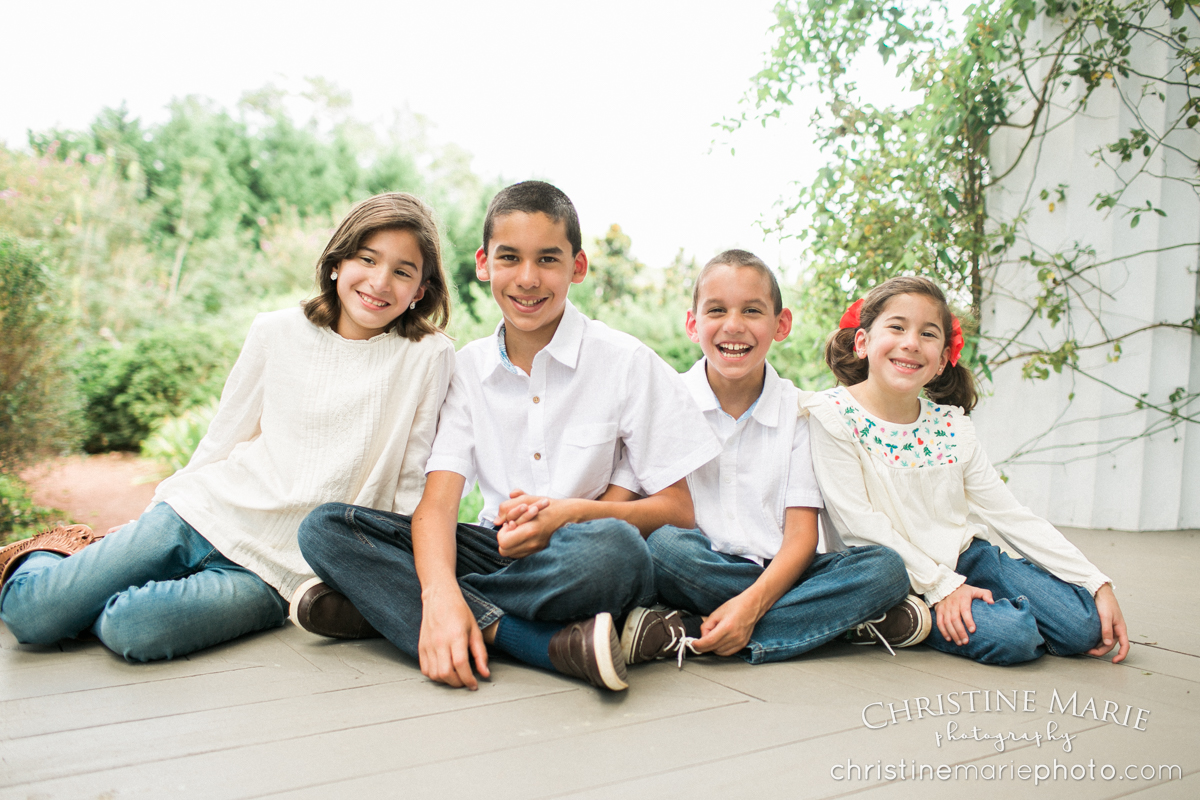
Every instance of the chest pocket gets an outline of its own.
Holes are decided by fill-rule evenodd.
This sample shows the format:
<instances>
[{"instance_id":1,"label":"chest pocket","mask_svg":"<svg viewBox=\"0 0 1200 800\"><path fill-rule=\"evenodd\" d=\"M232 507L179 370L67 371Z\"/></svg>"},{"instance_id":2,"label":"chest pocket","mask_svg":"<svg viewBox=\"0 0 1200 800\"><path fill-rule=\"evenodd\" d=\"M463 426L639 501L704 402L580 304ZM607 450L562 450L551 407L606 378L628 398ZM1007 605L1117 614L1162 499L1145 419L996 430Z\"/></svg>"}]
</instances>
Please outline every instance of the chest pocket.
<instances>
[{"instance_id":1,"label":"chest pocket","mask_svg":"<svg viewBox=\"0 0 1200 800\"><path fill-rule=\"evenodd\" d=\"M603 493L611 477L617 445L617 426L615 422L572 425L563 431L560 463L552 465L554 473L552 482L560 496L593 499Z\"/></svg>"}]
</instances>

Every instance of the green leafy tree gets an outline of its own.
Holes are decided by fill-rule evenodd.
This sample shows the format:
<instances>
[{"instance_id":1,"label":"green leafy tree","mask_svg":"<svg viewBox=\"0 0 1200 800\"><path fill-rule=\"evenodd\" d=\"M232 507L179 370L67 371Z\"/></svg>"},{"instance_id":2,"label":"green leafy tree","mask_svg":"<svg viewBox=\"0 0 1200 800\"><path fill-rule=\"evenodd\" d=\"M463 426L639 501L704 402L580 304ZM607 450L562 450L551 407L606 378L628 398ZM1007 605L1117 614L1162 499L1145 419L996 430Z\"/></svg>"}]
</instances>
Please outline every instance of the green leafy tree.
<instances>
[{"instance_id":1,"label":"green leafy tree","mask_svg":"<svg viewBox=\"0 0 1200 800\"><path fill-rule=\"evenodd\" d=\"M77 440L77 430L73 422L78 403L71 376L65 365L65 356L71 344L69 321L62 303L62 282L37 248L0 233L0 328L4 333L4 346L0 348L0 475L15 471L36 458L73 445Z\"/></svg>"}]
</instances>

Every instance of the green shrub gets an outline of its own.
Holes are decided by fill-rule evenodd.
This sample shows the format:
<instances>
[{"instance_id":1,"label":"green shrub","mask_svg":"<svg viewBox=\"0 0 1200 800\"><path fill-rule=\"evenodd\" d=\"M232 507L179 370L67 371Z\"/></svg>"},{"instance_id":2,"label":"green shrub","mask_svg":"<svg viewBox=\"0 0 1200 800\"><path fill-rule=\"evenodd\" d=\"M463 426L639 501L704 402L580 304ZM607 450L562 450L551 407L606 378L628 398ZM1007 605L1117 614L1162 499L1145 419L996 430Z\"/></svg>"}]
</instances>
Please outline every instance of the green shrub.
<instances>
[{"instance_id":1,"label":"green shrub","mask_svg":"<svg viewBox=\"0 0 1200 800\"><path fill-rule=\"evenodd\" d=\"M204 405L196 406L177 416L165 418L155 425L154 432L142 443L141 456L159 461L162 467L161 477L167 477L186 465L205 434L217 410L218 400L214 398Z\"/></svg>"},{"instance_id":2,"label":"green shrub","mask_svg":"<svg viewBox=\"0 0 1200 800\"><path fill-rule=\"evenodd\" d=\"M25 485L13 476L0 474L0 545L30 537L47 528L64 522L66 516L63 512L56 509L41 507L34 504Z\"/></svg>"},{"instance_id":3,"label":"green shrub","mask_svg":"<svg viewBox=\"0 0 1200 800\"><path fill-rule=\"evenodd\" d=\"M471 492L461 500L458 518L458 522L464 522L473 524L477 522L479 513L481 512L484 503L479 485L477 483Z\"/></svg>"},{"instance_id":4,"label":"green shrub","mask_svg":"<svg viewBox=\"0 0 1200 800\"><path fill-rule=\"evenodd\" d=\"M102 343L87 349L78 360L77 372L85 401L86 433L84 449L91 453L112 450L138 450L158 422L218 397L229 370L237 354L237 347L227 336L209 329L185 326L158 330L133 343L120 347Z\"/></svg>"},{"instance_id":5,"label":"green shrub","mask_svg":"<svg viewBox=\"0 0 1200 800\"><path fill-rule=\"evenodd\" d=\"M43 262L40 248L0 233L0 329L3 335L0 344L0 473L11 472L50 451L71 448L77 441L76 419L78 403L71 374L64 366L64 355L70 339L66 309L62 306L63 288L55 272Z\"/></svg>"}]
</instances>

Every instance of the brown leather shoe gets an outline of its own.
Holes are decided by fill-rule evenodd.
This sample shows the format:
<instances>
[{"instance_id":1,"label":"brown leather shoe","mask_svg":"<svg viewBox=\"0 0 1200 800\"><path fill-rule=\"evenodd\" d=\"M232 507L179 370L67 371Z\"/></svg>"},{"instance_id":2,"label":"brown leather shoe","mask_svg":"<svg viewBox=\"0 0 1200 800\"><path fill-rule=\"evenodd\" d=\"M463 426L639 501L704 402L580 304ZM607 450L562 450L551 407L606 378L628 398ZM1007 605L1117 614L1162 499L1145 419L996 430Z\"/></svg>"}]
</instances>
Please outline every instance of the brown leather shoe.
<instances>
[{"instance_id":1,"label":"brown leather shoe","mask_svg":"<svg viewBox=\"0 0 1200 800\"><path fill-rule=\"evenodd\" d=\"M300 585L294 593L289 606L289 617L295 625L315 634L334 638L347 639L377 638L381 636L344 595L334 590L318 578L312 578Z\"/></svg>"},{"instance_id":2,"label":"brown leather shoe","mask_svg":"<svg viewBox=\"0 0 1200 800\"><path fill-rule=\"evenodd\" d=\"M549 645L549 656L552 664L558 672L580 678L597 687L617 691L628 688L625 661L611 615L605 611L591 619L569 624L553 636Z\"/></svg>"},{"instance_id":3,"label":"brown leather shoe","mask_svg":"<svg viewBox=\"0 0 1200 800\"><path fill-rule=\"evenodd\" d=\"M0 587L4 584L23 559L32 552L43 551L53 552L68 556L103 538L106 534L95 534L89 526L83 525L58 526L31 538L10 544L0 549Z\"/></svg>"},{"instance_id":4,"label":"brown leather shoe","mask_svg":"<svg viewBox=\"0 0 1200 800\"><path fill-rule=\"evenodd\" d=\"M859 624L846 633L847 640L853 644L868 645L880 642L894 656L893 646L898 648L909 647L924 641L930 634L932 627L932 615L927 604L918 596L909 594L906 599L882 615Z\"/></svg>"}]
</instances>

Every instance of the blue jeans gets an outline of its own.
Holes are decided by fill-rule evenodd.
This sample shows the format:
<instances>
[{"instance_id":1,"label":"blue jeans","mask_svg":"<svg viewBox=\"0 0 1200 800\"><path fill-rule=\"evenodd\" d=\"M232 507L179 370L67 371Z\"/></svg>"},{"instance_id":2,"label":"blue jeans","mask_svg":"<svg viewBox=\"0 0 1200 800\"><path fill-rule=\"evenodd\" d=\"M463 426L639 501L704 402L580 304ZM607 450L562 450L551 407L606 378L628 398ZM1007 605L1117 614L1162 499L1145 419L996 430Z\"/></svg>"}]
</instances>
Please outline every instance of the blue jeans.
<instances>
[{"instance_id":1,"label":"blue jeans","mask_svg":"<svg viewBox=\"0 0 1200 800\"><path fill-rule=\"evenodd\" d=\"M979 599L972 600L971 612L977 631L968 634L968 643L961 647L944 638L936 626L936 609L934 613L934 628L926 643L938 650L966 657L986 664L1007 665L1035 660L1047 652L1057 655L1074 655L1095 647L1100 639L1101 627L1094 599L1086 589L1065 582L1025 559L1014 559L984 540L976 539L959 557L955 570L966 577L966 583L992 592L994 605Z\"/></svg>"},{"instance_id":2,"label":"blue jeans","mask_svg":"<svg viewBox=\"0 0 1200 800\"><path fill-rule=\"evenodd\" d=\"M836 553L818 554L792 589L785 593L757 623L742 657L751 663L783 660L803 653L829 641L867 619L877 616L904 600L909 591L909 580L902 559L889 548L874 545L850 548ZM762 575L764 568L746 558L713 551L709 538L698 529L688 530L667 526L655 531L647 541L654 563L656 587L661 601L672 607L695 614L709 615L724 603L748 589Z\"/></svg>"},{"instance_id":3,"label":"blue jeans","mask_svg":"<svg viewBox=\"0 0 1200 800\"><path fill-rule=\"evenodd\" d=\"M254 573L225 558L166 503L159 503L138 519L69 557L38 551L27 556L0 592L0 617L20 643L51 644L65 638L73 638L90 628L101 642L130 661L147 661L183 655L258 630L281 626L287 619L287 601Z\"/></svg>"},{"instance_id":4,"label":"blue jeans","mask_svg":"<svg viewBox=\"0 0 1200 800\"><path fill-rule=\"evenodd\" d=\"M566 623L607 611L617 618L634 606L653 602L653 571L645 543L635 527L614 518L564 526L554 533L546 549L518 560L500 556L494 529L461 523L456 528L458 585L481 630L507 613L528 620ZM301 551L316 574L331 587L345 595L373 626L404 653L417 658L422 615L421 588L412 556L411 517L338 503L329 503L316 508L301 524L298 535Z\"/></svg>"}]
</instances>

